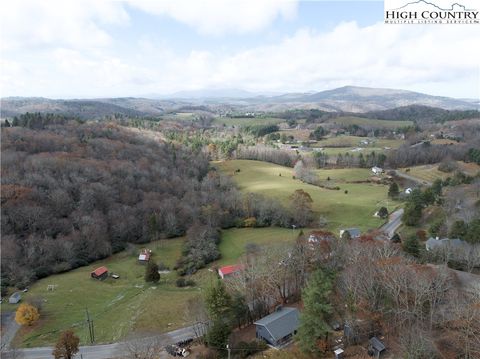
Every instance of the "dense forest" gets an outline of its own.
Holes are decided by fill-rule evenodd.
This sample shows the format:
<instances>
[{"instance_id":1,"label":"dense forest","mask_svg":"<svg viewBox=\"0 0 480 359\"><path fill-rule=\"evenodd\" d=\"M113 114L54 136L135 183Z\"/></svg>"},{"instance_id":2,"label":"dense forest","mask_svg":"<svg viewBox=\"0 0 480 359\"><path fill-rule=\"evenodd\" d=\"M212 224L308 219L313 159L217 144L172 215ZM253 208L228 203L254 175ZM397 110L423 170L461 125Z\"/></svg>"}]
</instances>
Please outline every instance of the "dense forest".
<instances>
[{"instance_id":1,"label":"dense forest","mask_svg":"<svg viewBox=\"0 0 480 359\"><path fill-rule=\"evenodd\" d=\"M246 211L243 199L230 181L209 167L208 158L199 151L193 151L182 146L150 139L136 131L115 124L81 123L77 121L52 121L53 125L32 126L39 129L20 127L2 128L2 286L11 285L21 287L36 279L80 266L124 249L130 243L142 243L157 239L182 235L188 232L188 239L180 265L183 273L192 272L217 257L218 229L238 225L244 218L255 215L262 224L289 225L289 214L277 203L268 203L268 210L264 201L250 201ZM195 242L197 237L203 248L212 248L201 253L192 253L198 246Z\"/></svg>"}]
</instances>

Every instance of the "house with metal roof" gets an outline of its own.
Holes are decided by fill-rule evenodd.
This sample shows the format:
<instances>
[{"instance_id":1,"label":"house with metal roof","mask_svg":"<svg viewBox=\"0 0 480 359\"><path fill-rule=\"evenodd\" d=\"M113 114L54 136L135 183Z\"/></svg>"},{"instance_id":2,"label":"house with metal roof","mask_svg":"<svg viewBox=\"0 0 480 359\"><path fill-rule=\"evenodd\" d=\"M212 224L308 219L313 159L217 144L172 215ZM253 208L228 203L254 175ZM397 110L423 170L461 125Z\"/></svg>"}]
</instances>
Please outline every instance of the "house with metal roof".
<instances>
[{"instance_id":1,"label":"house with metal roof","mask_svg":"<svg viewBox=\"0 0 480 359\"><path fill-rule=\"evenodd\" d=\"M386 350L386 348L383 342L376 337L373 337L369 339L368 353L378 359Z\"/></svg>"},{"instance_id":2,"label":"house with metal roof","mask_svg":"<svg viewBox=\"0 0 480 359\"><path fill-rule=\"evenodd\" d=\"M299 313L298 309L289 307L278 307L273 313L255 322L256 330L256 337L265 341L272 346L277 347L288 342L297 331L299 324Z\"/></svg>"},{"instance_id":3,"label":"house with metal roof","mask_svg":"<svg viewBox=\"0 0 480 359\"><path fill-rule=\"evenodd\" d=\"M340 230L340 237L343 238L344 233L347 232L349 233L351 239L359 238L361 234L361 233L360 229L356 228L346 228L348 229L344 229Z\"/></svg>"},{"instance_id":4,"label":"house with metal roof","mask_svg":"<svg viewBox=\"0 0 480 359\"><path fill-rule=\"evenodd\" d=\"M240 273L240 272L244 270L244 266L242 265L230 265L228 266L224 266L218 269L218 273L221 278L224 279L228 277L233 276Z\"/></svg>"}]
</instances>

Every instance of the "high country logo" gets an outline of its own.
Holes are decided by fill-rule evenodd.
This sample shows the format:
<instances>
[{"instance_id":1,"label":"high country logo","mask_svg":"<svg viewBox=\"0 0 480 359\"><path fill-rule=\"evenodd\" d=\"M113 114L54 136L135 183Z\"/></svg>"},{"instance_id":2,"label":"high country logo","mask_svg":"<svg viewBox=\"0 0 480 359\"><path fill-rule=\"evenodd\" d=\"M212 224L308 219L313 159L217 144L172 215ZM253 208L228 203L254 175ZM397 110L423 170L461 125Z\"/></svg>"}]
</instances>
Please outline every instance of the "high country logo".
<instances>
[{"instance_id":1,"label":"high country logo","mask_svg":"<svg viewBox=\"0 0 480 359\"><path fill-rule=\"evenodd\" d=\"M384 0L384 9L385 23L390 24L480 24L480 14L479 10L472 6L473 0L463 0L462 4L455 2L456 3L447 2L450 0L432 0L432 2L424 0L413 1L405 3L405 0Z\"/></svg>"}]
</instances>

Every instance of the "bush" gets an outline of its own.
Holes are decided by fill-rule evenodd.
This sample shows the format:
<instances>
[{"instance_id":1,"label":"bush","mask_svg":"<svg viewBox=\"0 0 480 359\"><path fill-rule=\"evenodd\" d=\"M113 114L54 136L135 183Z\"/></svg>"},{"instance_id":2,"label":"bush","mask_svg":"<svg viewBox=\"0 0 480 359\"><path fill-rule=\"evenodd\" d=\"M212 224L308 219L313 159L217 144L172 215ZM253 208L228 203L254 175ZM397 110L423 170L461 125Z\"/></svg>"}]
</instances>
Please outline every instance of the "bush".
<instances>
[{"instance_id":1,"label":"bush","mask_svg":"<svg viewBox=\"0 0 480 359\"><path fill-rule=\"evenodd\" d=\"M196 285L196 282L193 280L192 279L178 278L176 281L176 286L181 288L184 287L192 287Z\"/></svg>"},{"instance_id":2,"label":"bush","mask_svg":"<svg viewBox=\"0 0 480 359\"><path fill-rule=\"evenodd\" d=\"M455 161L444 161L438 166L438 170L443 172L448 173L455 171L458 167Z\"/></svg>"},{"instance_id":3,"label":"bush","mask_svg":"<svg viewBox=\"0 0 480 359\"><path fill-rule=\"evenodd\" d=\"M159 266L153 262L149 262L147 265L145 273L145 281L148 282L157 283L160 279L160 274L158 273L159 269Z\"/></svg>"}]
</instances>

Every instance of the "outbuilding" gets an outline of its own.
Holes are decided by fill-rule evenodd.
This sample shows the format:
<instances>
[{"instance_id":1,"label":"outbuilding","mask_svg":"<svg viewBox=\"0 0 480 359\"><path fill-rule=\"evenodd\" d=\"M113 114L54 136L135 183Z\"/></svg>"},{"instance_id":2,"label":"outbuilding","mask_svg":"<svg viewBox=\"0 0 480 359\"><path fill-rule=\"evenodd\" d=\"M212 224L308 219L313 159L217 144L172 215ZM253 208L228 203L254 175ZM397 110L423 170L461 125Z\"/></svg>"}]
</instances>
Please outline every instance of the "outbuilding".
<instances>
[{"instance_id":1,"label":"outbuilding","mask_svg":"<svg viewBox=\"0 0 480 359\"><path fill-rule=\"evenodd\" d=\"M108 276L108 270L105 266L101 266L103 267L100 267L91 272L91 277L95 279L102 280L106 279Z\"/></svg>"},{"instance_id":2,"label":"outbuilding","mask_svg":"<svg viewBox=\"0 0 480 359\"><path fill-rule=\"evenodd\" d=\"M288 342L297 331L299 324L299 313L298 309L290 307L278 307L273 313L255 322L256 330L256 337L265 341L269 344L275 347L278 347Z\"/></svg>"},{"instance_id":3,"label":"outbuilding","mask_svg":"<svg viewBox=\"0 0 480 359\"><path fill-rule=\"evenodd\" d=\"M16 304L20 302L21 298L21 294L18 292L14 292L9 298L9 303L12 304Z\"/></svg>"}]
</instances>

